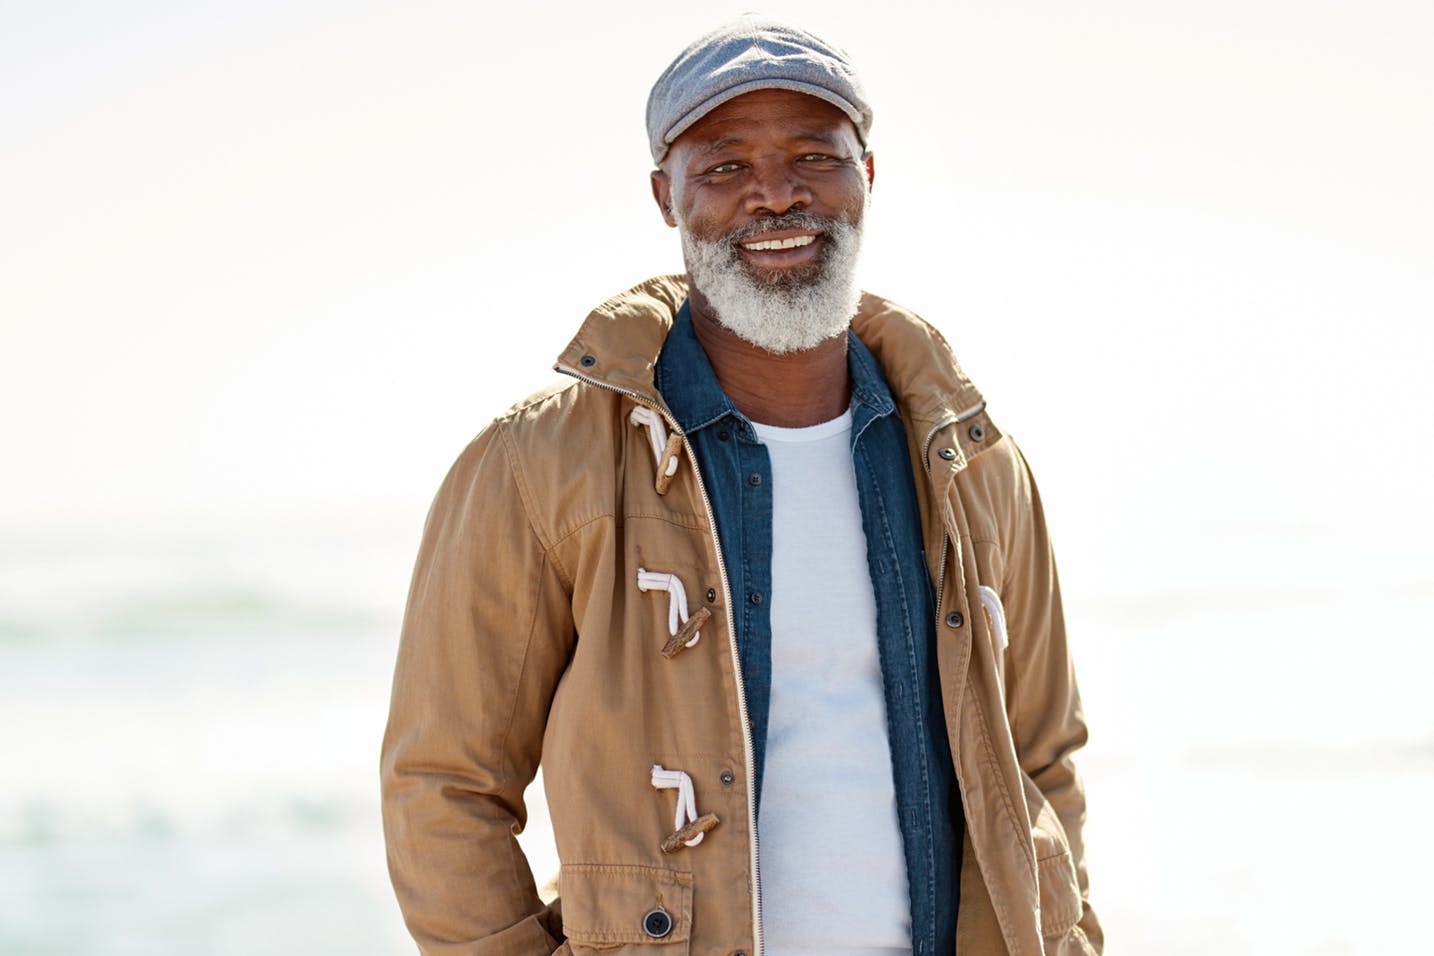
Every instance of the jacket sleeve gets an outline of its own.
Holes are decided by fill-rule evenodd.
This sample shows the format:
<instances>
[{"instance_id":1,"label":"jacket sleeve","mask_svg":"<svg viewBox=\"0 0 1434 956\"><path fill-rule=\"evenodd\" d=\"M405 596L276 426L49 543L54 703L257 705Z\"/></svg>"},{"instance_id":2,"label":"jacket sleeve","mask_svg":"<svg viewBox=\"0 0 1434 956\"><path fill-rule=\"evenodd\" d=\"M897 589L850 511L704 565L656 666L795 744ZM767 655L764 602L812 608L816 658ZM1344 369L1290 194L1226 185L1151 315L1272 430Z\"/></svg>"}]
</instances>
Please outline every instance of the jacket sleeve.
<instances>
[{"instance_id":1,"label":"jacket sleeve","mask_svg":"<svg viewBox=\"0 0 1434 956\"><path fill-rule=\"evenodd\" d=\"M1097 954L1103 947L1103 933L1089 902L1089 885L1082 833L1086 812L1085 790L1071 755L1087 742L1087 731L1066 636L1054 556L1038 491L1026 460L1017 450L1018 491L1006 549L1007 559L1002 586L1011 633L1006 682L1008 715L1019 762L1055 812L1068 839L1082 902L1082 917L1077 925Z\"/></svg>"},{"instance_id":2,"label":"jacket sleeve","mask_svg":"<svg viewBox=\"0 0 1434 956\"><path fill-rule=\"evenodd\" d=\"M549 954L562 939L557 910L543 905L515 836L527 821L523 792L536 773L549 704L574 640L569 590L529 518L510 440L499 423L477 437L458 459L439 491L426 523L404 617L381 763L383 817L390 874L407 925L422 952L432 954Z\"/></svg>"}]
</instances>

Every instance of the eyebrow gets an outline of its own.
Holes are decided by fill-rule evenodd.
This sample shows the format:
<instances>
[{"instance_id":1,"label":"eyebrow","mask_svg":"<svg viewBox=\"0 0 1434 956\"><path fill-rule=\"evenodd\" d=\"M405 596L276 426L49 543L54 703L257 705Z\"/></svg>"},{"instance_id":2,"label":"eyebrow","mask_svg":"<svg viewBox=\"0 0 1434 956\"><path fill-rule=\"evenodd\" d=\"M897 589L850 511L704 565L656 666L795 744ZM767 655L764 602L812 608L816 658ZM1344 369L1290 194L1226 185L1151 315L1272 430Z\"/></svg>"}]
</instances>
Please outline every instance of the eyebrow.
<instances>
[{"instance_id":1,"label":"eyebrow","mask_svg":"<svg viewBox=\"0 0 1434 956\"><path fill-rule=\"evenodd\" d=\"M709 143L703 144L700 148L700 152L704 154L709 154L716 153L735 146L740 146L744 141L740 137L728 136L716 140Z\"/></svg>"}]
</instances>

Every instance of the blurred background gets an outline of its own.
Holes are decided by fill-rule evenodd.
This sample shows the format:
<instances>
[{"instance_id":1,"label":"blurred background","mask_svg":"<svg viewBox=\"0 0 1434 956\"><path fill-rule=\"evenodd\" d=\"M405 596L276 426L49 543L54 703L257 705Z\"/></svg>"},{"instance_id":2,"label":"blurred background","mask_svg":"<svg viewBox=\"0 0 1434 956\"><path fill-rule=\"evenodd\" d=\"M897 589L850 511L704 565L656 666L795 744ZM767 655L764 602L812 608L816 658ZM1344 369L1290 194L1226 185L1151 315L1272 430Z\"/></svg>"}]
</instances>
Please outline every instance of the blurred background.
<instances>
[{"instance_id":1,"label":"blurred background","mask_svg":"<svg viewBox=\"0 0 1434 956\"><path fill-rule=\"evenodd\" d=\"M649 83L687 42L745 6L412 2L0 2L0 909L0 954L387 953L412 951L387 882L378 814L377 756L408 573L429 499L454 455L495 413L553 379L551 363L591 306L652 274L681 269L677 242L650 202L643 108ZM877 178L863 282L938 324L1036 470L1053 527L1092 738L1085 753L1093 891L1114 954L1383 954L1424 948L1434 780L1431 360L1434 356L1434 8L1420 0L882 4L770 1L763 7L844 44L862 67L876 111ZM555 867L539 788L525 845L541 881Z\"/></svg>"}]
</instances>

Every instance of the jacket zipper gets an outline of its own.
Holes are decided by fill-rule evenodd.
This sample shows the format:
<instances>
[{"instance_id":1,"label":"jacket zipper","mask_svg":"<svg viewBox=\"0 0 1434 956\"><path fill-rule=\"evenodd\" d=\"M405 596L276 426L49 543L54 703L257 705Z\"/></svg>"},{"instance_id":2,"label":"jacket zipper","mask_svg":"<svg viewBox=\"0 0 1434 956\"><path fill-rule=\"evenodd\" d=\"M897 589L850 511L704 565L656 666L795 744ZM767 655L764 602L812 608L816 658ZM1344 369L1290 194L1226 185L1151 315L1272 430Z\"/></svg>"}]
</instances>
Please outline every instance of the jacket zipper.
<instances>
[{"instance_id":1,"label":"jacket zipper","mask_svg":"<svg viewBox=\"0 0 1434 956\"><path fill-rule=\"evenodd\" d=\"M921 462L930 472L929 459L929 449L937 433L948 426L962 423L979 414L986 409L986 403L982 401L976 405L943 419L929 430L923 442ZM951 547L951 539L949 531L943 531L943 545L938 570L938 613L944 604L945 574L947 554ZM944 527L950 527L942 515L942 523Z\"/></svg>"},{"instance_id":2,"label":"jacket zipper","mask_svg":"<svg viewBox=\"0 0 1434 956\"><path fill-rule=\"evenodd\" d=\"M742 729L745 767L754 942L753 956L764 956L764 937L762 920L758 837L756 815L754 749L744 678L736 645L731 591L711 503L696 463L695 454L684 431L666 408L650 403L649 399L634 391L607 384L559 364L556 370L591 385L627 396L647 407L654 408L668 423L672 430L682 434L684 447L707 515L729 620L729 649L735 676L739 716ZM944 569L945 552L943 548L942 564Z\"/></svg>"},{"instance_id":3,"label":"jacket zipper","mask_svg":"<svg viewBox=\"0 0 1434 956\"><path fill-rule=\"evenodd\" d=\"M937 613L940 614L944 604L944 596L946 580L945 575L947 556L951 546L950 534L946 529L947 523L943 515L938 515L943 526L942 549L938 569L938 594ZM949 425L957 423L962 419L958 416L951 416L932 427L925 437L922 448L922 464L930 473L929 456L929 449L937 433ZM933 499L933 507L938 507L936 503Z\"/></svg>"}]
</instances>

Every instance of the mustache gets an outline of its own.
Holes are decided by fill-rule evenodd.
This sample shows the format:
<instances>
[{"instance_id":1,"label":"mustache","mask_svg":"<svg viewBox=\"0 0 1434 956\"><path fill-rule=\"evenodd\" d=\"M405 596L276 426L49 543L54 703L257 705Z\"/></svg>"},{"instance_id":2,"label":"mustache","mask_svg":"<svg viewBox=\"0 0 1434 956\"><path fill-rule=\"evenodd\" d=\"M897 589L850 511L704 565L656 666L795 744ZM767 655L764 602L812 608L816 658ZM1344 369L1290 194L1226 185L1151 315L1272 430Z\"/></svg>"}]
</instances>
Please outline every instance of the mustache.
<instances>
[{"instance_id":1,"label":"mustache","mask_svg":"<svg viewBox=\"0 0 1434 956\"><path fill-rule=\"evenodd\" d=\"M786 229L796 229L820 232L829 238L840 235L840 227L846 223L846 219L832 219L818 216L799 210L795 210L779 216L767 216L735 229L725 234L716 241L723 246L735 250L737 245L763 233Z\"/></svg>"}]
</instances>

